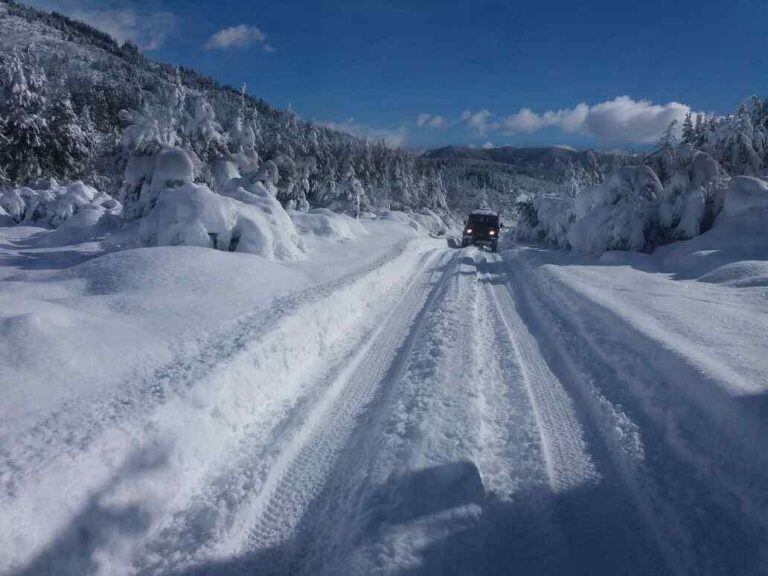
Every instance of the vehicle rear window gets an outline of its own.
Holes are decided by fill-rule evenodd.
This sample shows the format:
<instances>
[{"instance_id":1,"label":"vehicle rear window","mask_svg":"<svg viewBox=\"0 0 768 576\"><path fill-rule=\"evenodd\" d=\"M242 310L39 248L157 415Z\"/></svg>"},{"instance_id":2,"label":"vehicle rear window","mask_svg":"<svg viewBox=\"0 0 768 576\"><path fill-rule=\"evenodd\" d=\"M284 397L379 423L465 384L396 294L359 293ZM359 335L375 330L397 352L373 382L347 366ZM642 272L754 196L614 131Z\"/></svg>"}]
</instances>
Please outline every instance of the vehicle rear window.
<instances>
[{"instance_id":1,"label":"vehicle rear window","mask_svg":"<svg viewBox=\"0 0 768 576\"><path fill-rule=\"evenodd\" d=\"M498 216L492 215L469 215L469 223L476 226L479 225L498 226Z\"/></svg>"}]
</instances>

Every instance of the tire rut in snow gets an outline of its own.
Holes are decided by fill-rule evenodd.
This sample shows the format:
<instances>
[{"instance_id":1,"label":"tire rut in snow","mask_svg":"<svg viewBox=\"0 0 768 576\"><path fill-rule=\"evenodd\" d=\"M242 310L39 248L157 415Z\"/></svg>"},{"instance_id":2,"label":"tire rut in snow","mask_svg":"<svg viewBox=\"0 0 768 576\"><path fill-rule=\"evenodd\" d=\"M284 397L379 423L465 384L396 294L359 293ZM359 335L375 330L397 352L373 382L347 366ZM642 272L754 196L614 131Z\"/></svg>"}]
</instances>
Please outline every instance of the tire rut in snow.
<instances>
[{"instance_id":1,"label":"tire rut in snow","mask_svg":"<svg viewBox=\"0 0 768 576\"><path fill-rule=\"evenodd\" d=\"M754 458L745 455L756 444L739 444L739 435L722 426L724 414L733 417L733 408L724 399L723 412L712 419L711 412L716 403L702 408L697 385L708 388L707 375L693 372L684 359L640 333L617 316L533 266L526 265L522 256L513 252L508 270L513 283L527 282L523 291L527 314L551 340L553 357L571 376L637 506L653 530L673 570L679 573L718 574L722 573L763 574L767 556L765 516L765 468L762 457ZM736 421L736 430L748 422Z\"/></svg>"},{"instance_id":2,"label":"tire rut in snow","mask_svg":"<svg viewBox=\"0 0 768 576\"><path fill-rule=\"evenodd\" d=\"M538 418L556 501L558 522L571 550L571 571L605 571L638 574L667 572L667 550L656 541L656 523L649 519L644 508L637 509L637 486L629 483L607 449L603 430L596 424L590 407L585 408L579 384L572 373L559 369L562 363L549 353L551 346L546 332L542 332L532 318L520 312L520 292L527 288L522 283L528 281L524 275L508 279L505 264L496 256L488 261L488 273L495 277L490 294L502 330L511 342L528 386L529 394Z\"/></svg>"},{"instance_id":3,"label":"tire rut in snow","mask_svg":"<svg viewBox=\"0 0 768 576\"><path fill-rule=\"evenodd\" d=\"M478 261L483 255L472 249L463 252L461 260L426 306L365 419L351 437L344 457L335 465L324 490L308 510L298 542L280 554L297 559L294 564L269 564L274 572L321 574L412 571L422 574L502 574L514 565L524 573L563 574L569 566L565 543L555 523L553 501L535 418L516 364L510 361L510 345L493 325L483 275L478 275Z\"/></svg>"},{"instance_id":4,"label":"tire rut in snow","mask_svg":"<svg viewBox=\"0 0 768 576\"><path fill-rule=\"evenodd\" d=\"M213 557L215 571L237 573L244 570L285 574L287 558L284 549L294 538L307 506L322 489L328 474L360 417L384 378L409 332L408 328L440 283L438 279L443 273L443 266L436 266L419 275L410 289L356 350L325 378L320 388L323 392L290 436L284 441L269 468L263 482L253 494L239 505L236 517L225 533L219 535L220 544L203 556Z\"/></svg>"}]
</instances>

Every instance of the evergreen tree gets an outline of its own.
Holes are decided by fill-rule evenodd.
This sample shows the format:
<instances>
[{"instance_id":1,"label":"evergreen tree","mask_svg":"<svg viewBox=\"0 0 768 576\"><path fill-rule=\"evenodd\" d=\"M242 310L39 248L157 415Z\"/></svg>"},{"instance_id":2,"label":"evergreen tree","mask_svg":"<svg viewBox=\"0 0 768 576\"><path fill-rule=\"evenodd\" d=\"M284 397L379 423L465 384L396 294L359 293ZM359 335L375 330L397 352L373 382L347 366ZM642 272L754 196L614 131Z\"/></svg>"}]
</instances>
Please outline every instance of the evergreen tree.
<instances>
[{"instance_id":1,"label":"evergreen tree","mask_svg":"<svg viewBox=\"0 0 768 576\"><path fill-rule=\"evenodd\" d=\"M48 126L45 115L47 79L41 69L31 65L26 68L19 55L15 53L4 67L3 72L7 82L0 107L0 116L4 117L4 144L1 151L0 163L10 180L16 182L23 182L42 175L47 145L49 141Z\"/></svg>"},{"instance_id":2,"label":"evergreen tree","mask_svg":"<svg viewBox=\"0 0 768 576\"><path fill-rule=\"evenodd\" d=\"M677 126L678 122L676 119L671 121L658 140L657 145L658 150L668 150L675 149L678 143L677 132Z\"/></svg>"},{"instance_id":3,"label":"evergreen tree","mask_svg":"<svg viewBox=\"0 0 768 576\"><path fill-rule=\"evenodd\" d=\"M702 113L697 113L696 118L694 131L695 135L695 144L698 148L703 145L706 139L704 122L704 118Z\"/></svg>"},{"instance_id":4,"label":"evergreen tree","mask_svg":"<svg viewBox=\"0 0 768 576\"><path fill-rule=\"evenodd\" d=\"M695 144L696 136L694 126L692 120L692 116L689 111L685 116L684 121L682 127L682 139L683 143L692 145Z\"/></svg>"},{"instance_id":5,"label":"evergreen tree","mask_svg":"<svg viewBox=\"0 0 768 576\"><path fill-rule=\"evenodd\" d=\"M82 128L80 119L75 112L68 94L63 93L55 100L50 113L50 142L49 159L57 173L70 177L78 177L84 170L86 161L93 150L93 142L87 132Z\"/></svg>"}]
</instances>

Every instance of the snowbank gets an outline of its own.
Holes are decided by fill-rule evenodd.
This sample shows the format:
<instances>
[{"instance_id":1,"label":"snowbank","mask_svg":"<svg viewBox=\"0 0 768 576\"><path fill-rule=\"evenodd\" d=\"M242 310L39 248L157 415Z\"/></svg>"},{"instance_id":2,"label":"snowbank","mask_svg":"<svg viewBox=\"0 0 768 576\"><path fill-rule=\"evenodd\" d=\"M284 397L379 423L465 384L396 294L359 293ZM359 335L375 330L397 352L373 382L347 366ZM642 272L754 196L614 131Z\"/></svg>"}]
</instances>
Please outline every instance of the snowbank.
<instances>
[{"instance_id":1,"label":"snowbank","mask_svg":"<svg viewBox=\"0 0 768 576\"><path fill-rule=\"evenodd\" d=\"M722 215L720 219L736 216L752 211L764 211L768 210L768 183L757 178L745 176L738 176L731 180L722 210Z\"/></svg>"},{"instance_id":2,"label":"snowbank","mask_svg":"<svg viewBox=\"0 0 768 576\"><path fill-rule=\"evenodd\" d=\"M437 236L445 234L449 229L441 217L431 210L424 208L416 212L411 212L407 213L393 210L385 212L381 217L383 219L399 222L411 227L418 232Z\"/></svg>"},{"instance_id":3,"label":"snowbank","mask_svg":"<svg viewBox=\"0 0 768 576\"><path fill-rule=\"evenodd\" d=\"M58 227L68 220L86 211L89 215L79 220L96 220L105 213L118 214L121 209L120 203L107 194L99 191L79 181L62 187L53 179L39 182L50 187L36 189L23 186L0 191L0 217L10 217L14 223L25 223L48 227Z\"/></svg>"},{"instance_id":4,"label":"snowbank","mask_svg":"<svg viewBox=\"0 0 768 576\"><path fill-rule=\"evenodd\" d=\"M290 216L300 233L304 235L310 235L338 240L344 240L367 234L366 230L359 221L345 214L337 213L325 208L317 208L308 212L290 211Z\"/></svg>"},{"instance_id":5,"label":"snowbank","mask_svg":"<svg viewBox=\"0 0 768 576\"><path fill-rule=\"evenodd\" d=\"M149 214L140 221L139 234L141 244L147 246L175 246L179 245L209 247L221 250L253 253L272 259L291 260L303 258L300 237L291 219L276 199L260 184L252 184L246 189L241 181L233 181L223 190L221 195L213 193L207 186L188 183L176 188L168 188L159 193L156 204Z\"/></svg>"},{"instance_id":6,"label":"snowbank","mask_svg":"<svg viewBox=\"0 0 768 576\"><path fill-rule=\"evenodd\" d=\"M732 179L725 197L723 208L711 230L690 240L659 247L657 256L666 270L674 271L679 277L695 278L712 283L723 283L738 286L768 285L768 183L752 177L740 176Z\"/></svg>"}]
</instances>

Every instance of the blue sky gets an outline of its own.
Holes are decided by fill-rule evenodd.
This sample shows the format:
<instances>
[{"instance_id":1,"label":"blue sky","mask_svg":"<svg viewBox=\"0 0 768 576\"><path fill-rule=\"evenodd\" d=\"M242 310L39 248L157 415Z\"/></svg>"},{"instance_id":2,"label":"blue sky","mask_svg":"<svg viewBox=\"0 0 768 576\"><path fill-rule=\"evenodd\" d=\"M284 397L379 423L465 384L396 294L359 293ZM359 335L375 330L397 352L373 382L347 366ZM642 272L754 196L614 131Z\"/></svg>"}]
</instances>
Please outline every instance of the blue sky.
<instances>
[{"instance_id":1,"label":"blue sky","mask_svg":"<svg viewBox=\"0 0 768 576\"><path fill-rule=\"evenodd\" d=\"M443 1L325 0L248 3L226 0L95 1L91 0L33 0L31 4L81 17L123 39L134 39L151 57L197 69L235 87L247 83L248 91L280 107L292 107L301 117L328 123L354 133L384 138L414 148L453 144L564 145L605 148L646 146L671 119L680 118L688 110L725 114L751 94L768 95L766 24L768 3L740 0L734 2L684 1L609 2L601 0L526 2L477 0Z\"/></svg>"}]
</instances>

